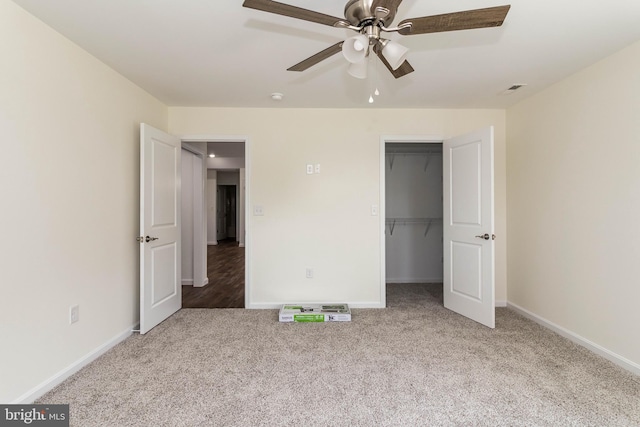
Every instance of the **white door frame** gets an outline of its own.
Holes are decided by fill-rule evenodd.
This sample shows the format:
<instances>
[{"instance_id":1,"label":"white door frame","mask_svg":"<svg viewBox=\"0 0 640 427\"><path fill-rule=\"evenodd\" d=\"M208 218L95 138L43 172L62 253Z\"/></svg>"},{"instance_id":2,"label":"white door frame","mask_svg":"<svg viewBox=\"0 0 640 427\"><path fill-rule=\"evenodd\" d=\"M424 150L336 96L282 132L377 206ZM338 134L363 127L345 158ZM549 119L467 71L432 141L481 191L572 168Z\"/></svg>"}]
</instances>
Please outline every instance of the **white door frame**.
<instances>
[{"instance_id":1,"label":"white door frame","mask_svg":"<svg viewBox=\"0 0 640 427\"><path fill-rule=\"evenodd\" d=\"M193 239L193 287L202 287L208 284L207 269L206 226L206 221L207 207L205 203L206 197L205 193L206 179L206 154L197 148L182 140L181 145L183 149L193 154L201 159L203 164L202 179L198 186L194 188L194 192L193 209L194 216L193 219L194 228ZM198 228L201 232L195 232ZM185 246L182 246L183 251Z\"/></svg>"},{"instance_id":2,"label":"white door frame","mask_svg":"<svg viewBox=\"0 0 640 427\"><path fill-rule=\"evenodd\" d=\"M250 206L250 176L251 172L250 163L250 142L248 136L243 136L235 135L231 136L227 135L176 135L184 144L190 142L231 142L244 143L245 159L244 165L245 169L245 191L244 206ZM245 309L250 307L250 295L251 237L251 225L249 213L249 209L245 209L245 222L244 220L245 241ZM204 226L204 236L206 236L206 224L207 220L206 211L206 203L204 203L205 214L203 218ZM202 178L206 181L207 175L205 170ZM206 248L207 240L208 239L204 238L204 248ZM206 169L206 157L204 163Z\"/></svg>"},{"instance_id":3,"label":"white door frame","mask_svg":"<svg viewBox=\"0 0 640 427\"><path fill-rule=\"evenodd\" d=\"M405 144L410 143L431 143L442 144L445 138L441 136L407 135L396 136L390 135L384 135L380 137L380 196L379 205L380 243L381 252L380 259L380 266L381 270L380 275L380 295L381 307L386 307L386 214L386 143L401 143Z\"/></svg>"}]
</instances>

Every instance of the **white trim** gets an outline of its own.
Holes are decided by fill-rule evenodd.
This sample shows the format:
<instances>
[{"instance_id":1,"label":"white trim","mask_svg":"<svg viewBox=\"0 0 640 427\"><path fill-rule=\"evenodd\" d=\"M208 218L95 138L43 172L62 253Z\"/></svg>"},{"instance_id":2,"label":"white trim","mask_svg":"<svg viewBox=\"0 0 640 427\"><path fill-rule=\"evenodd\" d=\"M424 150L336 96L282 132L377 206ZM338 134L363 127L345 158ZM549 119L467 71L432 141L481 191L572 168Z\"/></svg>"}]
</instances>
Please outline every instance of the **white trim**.
<instances>
[{"instance_id":1,"label":"white trim","mask_svg":"<svg viewBox=\"0 0 640 427\"><path fill-rule=\"evenodd\" d=\"M207 245L218 245L218 241L217 240L215 241L209 241L208 240Z\"/></svg>"},{"instance_id":2,"label":"white trim","mask_svg":"<svg viewBox=\"0 0 640 427\"><path fill-rule=\"evenodd\" d=\"M379 163L380 171L380 183L378 207L379 221L380 249L381 251L380 258L380 301L381 305L386 307L386 138L381 135L380 142L380 159Z\"/></svg>"},{"instance_id":3,"label":"white trim","mask_svg":"<svg viewBox=\"0 0 640 427\"><path fill-rule=\"evenodd\" d=\"M440 136L418 135L380 135L380 178L379 201L378 200L379 212L380 254L380 307L386 307L386 285L387 281L386 274L386 224L385 220L386 216L386 195L385 191L386 181L386 143L443 143L444 137Z\"/></svg>"},{"instance_id":4,"label":"white trim","mask_svg":"<svg viewBox=\"0 0 640 427\"><path fill-rule=\"evenodd\" d=\"M382 303L376 302L356 302L352 303L348 303L349 307L352 308L386 308L386 302Z\"/></svg>"},{"instance_id":5,"label":"white trim","mask_svg":"<svg viewBox=\"0 0 640 427\"><path fill-rule=\"evenodd\" d=\"M251 165L250 161L251 157L250 140L248 136L238 135L178 135L182 142L233 142L244 143L245 153L245 160L244 164L245 168L245 245L246 249L245 254L245 307L248 308L252 305L250 303L251 297L251 248L251 219L249 206L252 206L250 194L251 180Z\"/></svg>"},{"instance_id":6,"label":"white trim","mask_svg":"<svg viewBox=\"0 0 640 427\"><path fill-rule=\"evenodd\" d=\"M582 346L596 354L637 375L640 375L640 365L613 352L575 333L567 329L545 319L509 301L506 306L514 311L570 340L575 343Z\"/></svg>"},{"instance_id":7,"label":"white trim","mask_svg":"<svg viewBox=\"0 0 640 427\"><path fill-rule=\"evenodd\" d=\"M244 248L245 246L245 244L241 243L240 242L238 246Z\"/></svg>"},{"instance_id":8,"label":"white trim","mask_svg":"<svg viewBox=\"0 0 640 427\"><path fill-rule=\"evenodd\" d=\"M505 300L496 300L494 306L497 307L504 308L508 306L508 302Z\"/></svg>"},{"instance_id":9,"label":"white trim","mask_svg":"<svg viewBox=\"0 0 640 427\"><path fill-rule=\"evenodd\" d=\"M239 143L246 142L247 138L246 136L238 135L177 135L181 140L185 142L235 142ZM247 151L245 146L245 157Z\"/></svg>"},{"instance_id":10,"label":"white trim","mask_svg":"<svg viewBox=\"0 0 640 427\"><path fill-rule=\"evenodd\" d=\"M246 303L245 308L248 309L279 309L281 308L283 304L271 303L260 303L256 304L252 304L248 305Z\"/></svg>"},{"instance_id":11,"label":"white trim","mask_svg":"<svg viewBox=\"0 0 640 427\"><path fill-rule=\"evenodd\" d=\"M30 404L66 380L105 353L132 335L134 329L139 329L139 323L128 328L75 362L11 402L11 404Z\"/></svg>"},{"instance_id":12,"label":"white trim","mask_svg":"<svg viewBox=\"0 0 640 427\"><path fill-rule=\"evenodd\" d=\"M192 279L182 279L181 282L182 285L185 286L193 286L194 284L194 280Z\"/></svg>"},{"instance_id":13,"label":"white trim","mask_svg":"<svg viewBox=\"0 0 640 427\"><path fill-rule=\"evenodd\" d=\"M247 309L279 309L285 304L293 304L290 302L285 302L283 303L262 303L254 304L246 306ZM385 308L385 305L383 305L378 302L353 302L355 303L348 302L347 304L352 308ZM317 302L300 302L298 301L294 304L320 304ZM345 301L333 302L327 302L325 301L321 304L341 304Z\"/></svg>"},{"instance_id":14,"label":"white trim","mask_svg":"<svg viewBox=\"0 0 640 427\"><path fill-rule=\"evenodd\" d=\"M250 195L251 193L251 158L250 141L248 137L244 137L245 151L245 201L244 205L245 209L245 228L244 226L245 238L244 240L246 249L245 250L245 307L250 306L251 296L251 260L252 256L251 247L252 238L251 227L252 225L250 212L253 210L251 208L252 204Z\"/></svg>"}]
</instances>

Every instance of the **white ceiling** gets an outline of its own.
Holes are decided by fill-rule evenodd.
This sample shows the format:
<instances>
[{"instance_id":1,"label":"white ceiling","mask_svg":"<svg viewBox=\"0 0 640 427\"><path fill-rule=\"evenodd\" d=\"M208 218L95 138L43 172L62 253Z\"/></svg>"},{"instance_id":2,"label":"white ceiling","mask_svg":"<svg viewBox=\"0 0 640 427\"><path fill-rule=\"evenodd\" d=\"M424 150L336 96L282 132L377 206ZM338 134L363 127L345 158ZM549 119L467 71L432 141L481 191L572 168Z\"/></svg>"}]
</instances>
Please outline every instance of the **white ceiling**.
<instances>
[{"instance_id":1,"label":"white ceiling","mask_svg":"<svg viewBox=\"0 0 640 427\"><path fill-rule=\"evenodd\" d=\"M153 95L169 106L375 108L504 108L640 39L640 0L446 0L433 1L403 0L393 24L407 18L508 4L513 5L502 27L403 37L392 32L388 37L410 48L408 59L416 71L396 81L378 60L373 75L366 82L347 75L347 62L338 54L302 73L288 72L287 68L337 42L355 34L349 31L245 8L240 0L13 0L18 4ZM345 0L281 0L286 3L342 18ZM529 85L508 96L498 94L517 82ZM373 84L379 87L381 94L371 106L367 101ZM284 93L284 100L278 103L269 99L272 92Z\"/></svg>"}]
</instances>

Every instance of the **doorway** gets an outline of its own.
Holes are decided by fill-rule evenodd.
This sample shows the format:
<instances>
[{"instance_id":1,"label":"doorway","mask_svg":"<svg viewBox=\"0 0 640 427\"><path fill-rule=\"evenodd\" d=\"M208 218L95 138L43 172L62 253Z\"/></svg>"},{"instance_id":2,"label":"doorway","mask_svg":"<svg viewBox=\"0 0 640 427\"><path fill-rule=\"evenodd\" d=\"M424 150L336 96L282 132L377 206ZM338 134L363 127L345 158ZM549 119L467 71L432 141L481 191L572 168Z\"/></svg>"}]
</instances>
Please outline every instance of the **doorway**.
<instances>
[{"instance_id":1,"label":"doorway","mask_svg":"<svg viewBox=\"0 0 640 427\"><path fill-rule=\"evenodd\" d=\"M410 289L426 292L442 303L443 269L443 189L442 142L386 142L385 147L385 266L387 290L387 296L393 295L393 300L398 301L397 293L402 289ZM401 285L412 284L409 288Z\"/></svg>"},{"instance_id":2,"label":"doorway","mask_svg":"<svg viewBox=\"0 0 640 427\"><path fill-rule=\"evenodd\" d=\"M219 141L241 144L243 153L241 171L243 196L237 199L240 209L240 234L244 247L250 248L251 240L250 226L244 207L250 199L249 141L247 137L187 136L174 136L141 122L140 127L140 231L137 240L140 244L140 333L144 334L182 308L181 216L181 172L182 148L186 148L203 160L201 178L195 178L203 183L202 189L207 190L206 179L211 156L207 154L208 143ZM194 267L194 282L199 281L195 275L202 274L203 280L207 279L207 220L209 216L206 193L198 191L202 196L201 209L193 208L200 217L194 217L194 235L199 241L193 245L205 256L195 258L203 262L198 268ZM250 284L250 257L242 256L243 268L239 274L243 276L243 306L249 306ZM206 289L211 287L196 288L192 286L185 286L194 289ZM234 164L231 160L225 164Z\"/></svg>"},{"instance_id":3,"label":"doorway","mask_svg":"<svg viewBox=\"0 0 640 427\"><path fill-rule=\"evenodd\" d=\"M237 185L217 185L217 211L216 211L217 227L216 233L218 244L220 241L229 240L238 241L236 224L237 206L236 202L237 198Z\"/></svg>"},{"instance_id":4,"label":"doorway","mask_svg":"<svg viewBox=\"0 0 640 427\"><path fill-rule=\"evenodd\" d=\"M387 143L400 143L413 144L440 144L442 148L442 257L442 281L443 307L478 322L490 328L495 328L495 285L494 182L494 164L493 155L494 127L489 127L449 138L382 137L380 147L380 197L381 263L381 305L386 306L387 283L386 246L386 236L388 225L393 226L393 220L404 219L409 223L415 218L388 217L386 203ZM420 218L427 236L437 218L433 217ZM426 156L424 170L429 168L430 158ZM411 198L404 203L415 204L419 199Z\"/></svg>"},{"instance_id":5,"label":"doorway","mask_svg":"<svg viewBox=\"0 0 640 427\"><path fill-rule=\"evenodd\" d=\"M207 143L206 172L207 216L206 220L207 270L209 285L201 289L183 287L183 308L242 308L246 306L246 276L245 243L248 231L246 225L247 174L244 141Z\"/></svg>"}]
</instances>

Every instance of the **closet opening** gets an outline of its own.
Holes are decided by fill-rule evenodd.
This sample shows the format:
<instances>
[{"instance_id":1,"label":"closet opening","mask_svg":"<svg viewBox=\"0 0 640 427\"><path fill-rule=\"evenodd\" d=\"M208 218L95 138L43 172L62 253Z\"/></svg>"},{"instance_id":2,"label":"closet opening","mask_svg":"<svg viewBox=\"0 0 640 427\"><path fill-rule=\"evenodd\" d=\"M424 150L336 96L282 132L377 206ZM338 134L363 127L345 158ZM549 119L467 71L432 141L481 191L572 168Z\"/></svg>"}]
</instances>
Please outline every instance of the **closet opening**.
<instances>
[{"instance_id":1,"label":"closet opening","mask_svg":"<svg viewBox=\"0 0 640 427\"><path fill-rule=\"evenodd\" d=\"M386 300L388 306L410 304L414 301L427 299L438 305L443 306L443 177L442 142L390 142L386 141L384 145L385 159L384 179L385 247L385 266Z\"/></svg>"}]
</instances>

